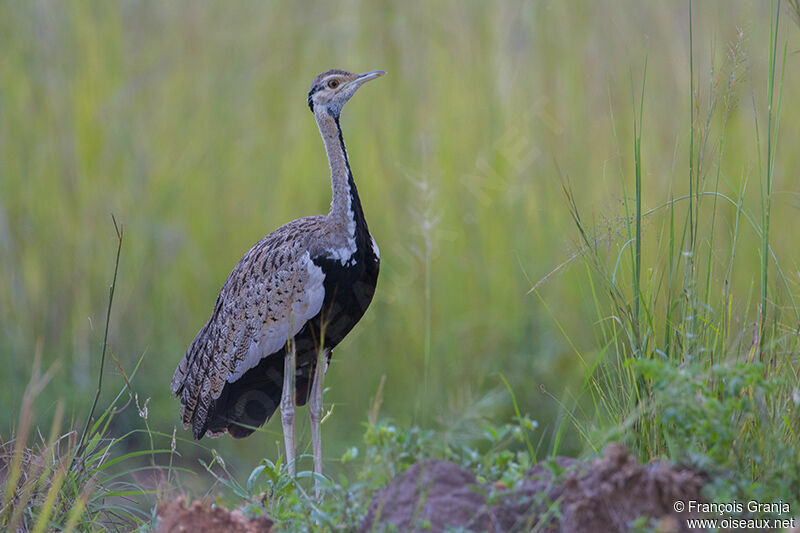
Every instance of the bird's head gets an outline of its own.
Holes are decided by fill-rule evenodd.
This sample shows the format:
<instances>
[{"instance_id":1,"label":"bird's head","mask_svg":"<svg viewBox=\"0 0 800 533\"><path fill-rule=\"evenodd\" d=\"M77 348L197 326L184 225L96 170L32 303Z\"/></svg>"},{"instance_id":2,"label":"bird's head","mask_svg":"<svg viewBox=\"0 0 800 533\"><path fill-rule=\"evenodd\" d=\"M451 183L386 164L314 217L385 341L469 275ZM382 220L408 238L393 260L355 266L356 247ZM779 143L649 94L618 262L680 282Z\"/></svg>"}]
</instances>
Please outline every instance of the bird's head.
<instances>
[{"instance_id":1,"label":"bird's head","mask_svg":"<svg viewBox=\"0 0 800 533\"><path fill-rule=\"evenodd\" d=\"M312 82L308 96L308 104L313 113L324 111L334 117L339 117L342 107L364 83L386 74L379 70L358 74L336 69L332 69L317 76Z\"/></svg>"}]
</instances>

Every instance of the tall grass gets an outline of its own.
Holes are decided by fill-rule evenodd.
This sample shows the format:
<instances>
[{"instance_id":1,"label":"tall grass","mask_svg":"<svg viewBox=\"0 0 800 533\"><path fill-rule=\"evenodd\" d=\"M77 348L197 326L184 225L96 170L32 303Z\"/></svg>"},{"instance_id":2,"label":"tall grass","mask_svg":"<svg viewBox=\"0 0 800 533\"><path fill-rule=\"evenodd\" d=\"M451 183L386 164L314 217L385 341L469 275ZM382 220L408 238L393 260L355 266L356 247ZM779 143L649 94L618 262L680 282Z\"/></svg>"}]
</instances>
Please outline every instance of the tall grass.
<instances>
[{"instance_id":1,"label":"tall grass","mask_svg":"<svg viewBox=\"0 0 800 533\"><path fill-rule=\"evenodd\" d=\"M146 489L139 485L131 474L137 470L132 467L120 469L142 453L118 453L132 433L119 437L110 436L108 429L116 404L104 411L87 432L88 441L81 443L78 430L61 431L64 424L62 403L55 412L48 437L44 438L35 426L41 419L37 417L32 406L36 397L53 377L50 372L40 377L36 370L37 360L23 403L23 408L19 415L19 425L13 438L0 444L0 461L4 475L0 480L3 496L0 502L0 526L5 531L89 531L104 528L131 529L148 521L149 515L146 509L148 494L155 494L155 489ZM159 454L160 450L146 450L145 453Z\"/></svg>"},{"instance_id":2,"label":"tall grass","mask_svg":"<svg viewBox=\"0 0 800 533\"><path fill-rule=\"evenodd\" d=\"M693 100L695 141L687 142L686 104L696 89L687 78L689 58L701 78L742 26L750 80L766 80L768 59L767 43L770 17L759 1L713 0L693 5L694 55L687 54L687 15L684 3L584 2L581 9L556 1L354 3L306 5L252 2L238 10L213 2L43 2L0 3L0 344L2 371L0 427L10 427L18 413L37 339L42 338L43 369L59 359L63 373L37 397L47 421L60 398L67 413L88 413L94 396L107 301L105 257L108 211L126 221L126 247L107 344L123 368L133 368L144 353L135 385L141 399L150 398L148 423L154 432L171 435L180 409L166 379L211 310L215 295L238 257L263 235L292 218L326 211L330 198L327 164L305 97L312 76L331 67L386 70L389 74L348 103L342 125L367 218L382 252L382 270L375 300L362 322L335 352L324 397L336 407L325 424L326 461L351 448L371 395L386 374L383 412L400 424L464 420L478 409L480 417L514 416L508 396L488 394L500 385L496 372L507 377L521 409L539 420L543 441L569 455L582 452L588 440L563 419L589 420L596 403L581 394L583 381L599 361L625 349L627 332L613 325L639 306L641 358L662 349L670 358L714 348L715 356L750 345L760 300L761 241L757 160L751 108L733 106L726 128L724 157L719 157L720 113L712 114L706 151L702 152L708 92ZM787 303L800 253L786 231L797 216L790 177L798 166L798 132L784 125L800 122L800 108L786 96L781 111L781 137L774 154L769 244L784 270L788 291L775 264L769 265L769 319ZM530 285L574 253L569 210L564 209L554 159L574 183L576 204L592 236L596 225L613 233L597 243L600 263L587 284L585 268L561 269L529 296ZM241 441L211 441L232 468L249 469L263 457L276 461L282 447L279 424L272 421L264 434ZM781 41L789 40L783 91L795 94L800 77L791 64L799 33L782 18ZM719 337L686 335L702 328L707 306L730 317ZM109 427L120 433L142 423L135 409L116 414ZM766 84L754 81L753 92L764 137ZM640 137L640 218L636 215L634 137ZM634 284L629 254L640 246L639 299L631 298ZM409 176L425 176L437 193L429 205ZM694 258L698 275L686 277L688 244L695 233ZM620 290L610 305L601 266ZM427 212L436 223L429 244L420 228ZM703 219L685 230L688 204ZM134 449L150 447L148 435L132 435ZM635 65L636 107L631 106L631 65ZM187 446L183 464L205 452ZM114 393L103 389L97 405L109 405ZM682 290L699 279L692 300ZM709 180L719 167L718 195ZM709 227L714 200L717 204L713 234ZM688 192L686 160L694 165ZM300 426L299 442L308 442L309 432ZM634 136L633 114L644 117ZM629 243L620 255L616 234ZM628 188L620 193L617 167ZM646 87L639 84L647 57Z\"/></svg>"},{"instance_id":3,"label":"tall grass","mask_svg":"<svg viewBox=\"0 0 800 533\"><path fill-rule=\"evenodd\" d=\"M562 180L567 205L578 231L600 333L598 350L602 357L586 382L600 430L588 438L593 449L609 439L623 439L645 459L669 457L692 462L712 472L714 497L791 498L793 502L800 493L800 435L797 424L800 404L798 313L793 294L768 235L777 161L775 151L786 68L785 51L779 79L775 63L778 44L780 3L773 5L769 43L769 67L765 74L767 143L762 172L759 107L754 95L752 112L756 119L752 140L759 154L755 168L763 177L759 203L746 202L746 178L737 185L724 177L730 122L744 70L742 64L751 60L743 53L742 32L729 44L723 67L710 70L704 121L695 123L702 110L697 107L692 38L692 4L689 0L689 63L688 195L672 198L650 209L641 208L642 172L641 145L650 132L642 127L642 107L633 102L633 158L636 209L621 221L627 239L617 239L613 230L587 226L578 206L579 196L568 179ZM736 253L746 231L760 241L759 269L750 270L750 287L735 287L735 273L751 266ZM643 264L638 244L648 237L658 241L648 263ZM628 256L632 291L625 291L625 250L633 243L635 251ZM768 287L767 270L774 267L779 281ZM733 192L732 196L720 191L721 179ZM753 94L761 78L749 78ZM754 296L753 286L760 283L760 299ZM711 146L716 147L716 159L710 161ZM649 274L645 281L640 277L643 267ZM772 110L776 91L778 108ZM643 222L652 226L643 232Z\"/></svg>"},{"instance_id":4,"label":"tall grass","mask_svg":"<svg viewBox=\"0 0 800 533\"><path fill-rule=\"evenodd\" d=\"M109 292L105 323L98 376L97 388L82 431L80 435L76 449L76 456L81 453L87 436L90 425L93 419L99 398L102 391L106 354L108 346L108 336L110 319L116 285L123 240L123 235L122 228L118 225L116 220L112 214L112 219L118 240L113 277ZM74 464L74 457L70 465Z\"/></svg>"},{"instance_id":5,"label":"tall grass","mask_svg":"<svg viewBox=\"0 0 800 533\"><path fill-rule=\"evenodd\" d=\"M53 365L44 375L40 375L41 343L34 357L30 380L24 394L16 431L8 441L0 441L0 524L4 531L63 531L130 530L150 523L149 503L152 507L156 493L166 493L154 485L145 488L137 480L137 475L149 471L160 473L182 470L170 464L176 448L156 449L153 445L153 433L148 428L146 432L150 439L150 448L125 451L128 441L134 441L140 430L130 429L117 436L110 428L114 418L129 406L134 397L130 384L138 370L137 364L130 377L119 367L126 384L98 417L94 416L105 376L103 372L111 312L123 240L122 229L114 219L114 228L118 239L113 278L109 291L97 390L82 431L71 429L61 434L64 415L63 402L59 402L53 416L49 436L45 439L36 425L40 422L35 413L35 401L58 376L57 365ZM169 453L170 465L156 466L155 457ZM145 456L151 457L151 465L137 465L137 459Z\"/></svg>"},{"instance_id":6,"label":"tall grass","mask_svg":"<svg viewBox=\"0 0 800 533\"><path fill-rule=\"evenodd\" d=\"M783 76L785 72L786 56L788 41L784 49L783 60L780 80L777 112L773 112L774 95L776 76L776 62L781 6L781 1L777 0L777 5L773 7L773 1L770 2L770 11L775 13L774 20L770 18L770 34L767 112L767 142L765 162L766 170L762 179L761 198L762 241L761 246L761 298L760 311L761 315L760 328L760 350L764 347L768 292L768 271L770 256L769 248L770 218L774 174L775 152L782 97L783 81ZM758 132L758 123L755 128Z\"/></svg>"}]
</instances>

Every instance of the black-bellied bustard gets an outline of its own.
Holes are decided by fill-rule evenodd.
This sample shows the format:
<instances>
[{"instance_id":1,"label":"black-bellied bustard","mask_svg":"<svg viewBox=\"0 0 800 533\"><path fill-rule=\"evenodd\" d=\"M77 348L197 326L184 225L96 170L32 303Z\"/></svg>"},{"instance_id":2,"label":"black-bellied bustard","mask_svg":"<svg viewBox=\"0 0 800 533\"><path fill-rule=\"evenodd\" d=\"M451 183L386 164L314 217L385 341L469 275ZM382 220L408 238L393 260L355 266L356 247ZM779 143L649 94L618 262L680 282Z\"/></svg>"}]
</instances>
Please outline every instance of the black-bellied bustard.
<instances>
[{"instance_id":1,"label":"black-bellied bustard","mask_svg":"<svg viewBox=\"0 0 800 533\"><path fill-rule=\"evenodd\" d=\"M361 318L372 300L379 271L379 250L368 229L347 156L340 125L341 108L365 82L383 75L383 70L357 74L332 69L314 78L307 98L321 134L331 169L332 199L329 214L301 218L284 225L262 239L240 259L220 290L210 318L198 333L172 376L172 392L180 398L184 427L192 426L195 439L227 433L238 439L249 435L280 407L289 471L294 475L295 439L295 405L309 404L315 473L321 474L321 442L319 426L322 409L322 382L332 351Z\"/></svg>"}]
</instances>

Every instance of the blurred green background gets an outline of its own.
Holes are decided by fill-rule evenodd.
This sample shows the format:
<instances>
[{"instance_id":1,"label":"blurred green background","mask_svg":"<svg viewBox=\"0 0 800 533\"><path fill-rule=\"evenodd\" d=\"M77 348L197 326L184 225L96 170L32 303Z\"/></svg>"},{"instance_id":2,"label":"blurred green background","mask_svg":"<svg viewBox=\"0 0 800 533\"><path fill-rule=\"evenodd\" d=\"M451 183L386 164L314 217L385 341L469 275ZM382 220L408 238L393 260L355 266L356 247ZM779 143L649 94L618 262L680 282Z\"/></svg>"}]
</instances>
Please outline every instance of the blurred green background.
<instances>
[{"instance_id":1,"label":"blurred green background","mask_svg":"<svg viewBox=\"0 0 800 533\"><path fill-rule=\"evenodd\" d=\"M653 208L687 192L689 112L689 47L687 2L504 1L354 2L2 2L0 15L0 437L10 435L38 345L46 365L58 361L58 373L38 399L39 420L47 420L59 398L77 420L85 416L95 388L107 296L116 244L110 213L123 224L125 237L108 346L127 373L145 356L133 385L153 430L172 433L180 408L168 389L172 371L211 310L217 291L240 256L265 234L291 219L327 211L330 198L327 161L305 98L311 78L329 68L388 71L388 75L362 89L343 112L344 135L370 228L382 250L382 269L375 300L364 319L338 349L326 380L326 405L334 408L323 427L325 455L332 459L357 442L382 375L387 375L381 412L399 423L439 428L450 438L468 438L480 429L480 418L509 416L512 408L498 373L508 377L523 410L539 421L539 449L550 450L560 419L574 415L590 428L594 419L582 387L597 352L596 315L584 266L561 268L529 295L530 287L577 253L576 233L561 192L560 174L570 176L583 214L613 236L622 223L623 181L632 195L632 101L647 62L642 153L644 206ZM745 60L731 103L720 190L733 196L747 183L746 207L758 213L759 165L755 123L764 131L769 8L764 1L708 0L695 4L694 37L698 116L718 86L733 45ZM800 167L799 28L787 23L780 31L789 44L774 197L772 244L796 293L800 253L794 228L798 213L797 174ZM271 421L265 434L242 440L202 441L246 466L281 451L280 423ZM742 302L758 277L758 236L746 227L740 237L734 287ZM112 359L107 362L102 407L124 383ZM645 227L644 254L652 256L664 220L656 214ZM568 423L558 452L579 454L585 443ZM115 419L118 433L143 424L133 406ZM717 171L714 142L709 143L707 172ZM733 221L734 207L719 205L721 220Z\"/></svg>"}]
</instances>

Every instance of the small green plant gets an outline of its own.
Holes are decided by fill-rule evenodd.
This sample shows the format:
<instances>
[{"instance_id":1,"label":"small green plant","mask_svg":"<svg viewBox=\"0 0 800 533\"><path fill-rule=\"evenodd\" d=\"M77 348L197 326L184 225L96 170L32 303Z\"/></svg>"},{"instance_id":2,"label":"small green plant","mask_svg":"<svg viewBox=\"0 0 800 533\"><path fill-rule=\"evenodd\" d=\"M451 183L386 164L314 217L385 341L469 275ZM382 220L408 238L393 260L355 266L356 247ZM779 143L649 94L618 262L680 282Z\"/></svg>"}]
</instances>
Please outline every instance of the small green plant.
<instances>
[{"instance_id":1,"label":"small green plant","mask_svg":"<svg viewBox=\"0 0 800 533\"><path fill-rule=\"evenodd\" d=\"M711 501L742 501L755 500L765 502L794 499L800 494L800 460L793 422L800 414L800 405L795 401L786 402L785 391L792 385L786 376L771 375L762 363L717 364L709 368L699 363L676 366L667 361L653 359L634 362L635 370L651 385L652 397L643 407L641 416L647 418L663 440L669 457L697 467L709 475L710 482L705 491Z\"/></svg>"}]
</instances>

